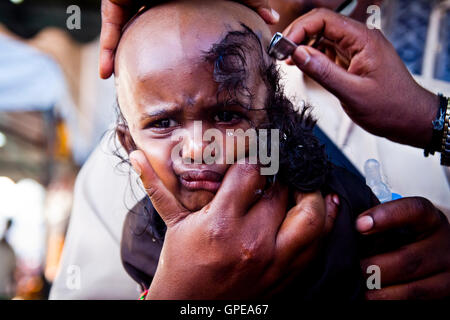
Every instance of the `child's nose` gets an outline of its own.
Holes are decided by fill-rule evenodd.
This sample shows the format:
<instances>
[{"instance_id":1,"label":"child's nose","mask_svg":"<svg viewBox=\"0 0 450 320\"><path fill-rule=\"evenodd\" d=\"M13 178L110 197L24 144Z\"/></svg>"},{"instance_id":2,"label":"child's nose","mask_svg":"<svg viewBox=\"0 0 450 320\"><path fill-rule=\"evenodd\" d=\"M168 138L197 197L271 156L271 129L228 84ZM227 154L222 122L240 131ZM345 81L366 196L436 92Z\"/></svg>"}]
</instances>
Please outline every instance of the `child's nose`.
<instances>
[{"instance_id":1,"label":"child's nose","mask_svg":"<svg viewBox=\"0 0 450 320\"><path fill-rule=\"evenodd\" d=\"M204 141L203 137L204 131L201 121L196 121L193 125L186 128L186 134L183 138L182 159L190 163L200 164L204 164L203 154L205 149L209 144L211 142ZM213 148L212 155L213 157L215 152Z\"/></svg>"}]
</instances>

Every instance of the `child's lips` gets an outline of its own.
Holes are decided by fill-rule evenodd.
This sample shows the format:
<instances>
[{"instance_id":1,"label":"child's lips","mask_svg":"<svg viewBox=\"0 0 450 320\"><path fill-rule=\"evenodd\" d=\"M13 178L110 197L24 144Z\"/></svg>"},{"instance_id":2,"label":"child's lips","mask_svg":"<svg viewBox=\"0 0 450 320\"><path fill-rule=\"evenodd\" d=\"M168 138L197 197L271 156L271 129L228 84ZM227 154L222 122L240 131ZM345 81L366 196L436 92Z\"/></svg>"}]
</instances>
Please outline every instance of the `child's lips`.
<instances>
[{"instance_id":1,"label":"child's lips","mask_svg":"<svg viewBox=\"0 0 450 320\"><path fill-rule=\"evenodd\" d=\"M223 175L213 171L205 170L193 170L191 171L186 171L179 175L180 182L185 188L191 191L206 190L215 193L219 188L221 184L222 178L223 180Z\"/></svg>"}]
</instances>

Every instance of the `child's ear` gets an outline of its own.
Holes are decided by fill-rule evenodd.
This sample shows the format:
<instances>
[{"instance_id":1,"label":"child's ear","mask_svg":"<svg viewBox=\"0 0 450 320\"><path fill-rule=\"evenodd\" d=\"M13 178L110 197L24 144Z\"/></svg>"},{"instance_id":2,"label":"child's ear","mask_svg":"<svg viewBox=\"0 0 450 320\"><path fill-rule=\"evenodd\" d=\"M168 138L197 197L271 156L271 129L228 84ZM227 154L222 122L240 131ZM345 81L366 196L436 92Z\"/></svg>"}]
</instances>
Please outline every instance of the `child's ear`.
<instances>
[{"instance_id":1,"label":"child's ear","mask_svg":"<svg viewBox=\"0 0 450 320\"><path fill-rule=\"evenodd\" d=\"M116 128L116 133L121 144L124 147L128 154L137 149L136 145L130 133L128 126L127 126L123 124L119 124Z\"/></svg>"}]
</instances>

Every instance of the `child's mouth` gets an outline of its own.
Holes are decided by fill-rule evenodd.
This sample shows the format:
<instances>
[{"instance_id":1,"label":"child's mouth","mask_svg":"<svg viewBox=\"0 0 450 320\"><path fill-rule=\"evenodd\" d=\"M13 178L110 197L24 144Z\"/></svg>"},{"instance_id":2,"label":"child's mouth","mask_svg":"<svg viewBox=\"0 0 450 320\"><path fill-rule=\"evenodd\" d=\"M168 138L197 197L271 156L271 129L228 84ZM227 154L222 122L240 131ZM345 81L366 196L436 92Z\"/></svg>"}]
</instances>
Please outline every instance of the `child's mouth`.
<instances>
[{"instance_id":1,"label":"child's mouth","mask_svg":"<svg viewBox=\"0 0 450 320\"><path fill-rule=\"evenodd\" d=\"M179 175L180 182L184 187L190 191L196 191L203 190L212 192L216 193L220 186L223 178L223 175L213 171L205 170L192 170L190 171L186 171Z\"/></svg>"}]
</instances>

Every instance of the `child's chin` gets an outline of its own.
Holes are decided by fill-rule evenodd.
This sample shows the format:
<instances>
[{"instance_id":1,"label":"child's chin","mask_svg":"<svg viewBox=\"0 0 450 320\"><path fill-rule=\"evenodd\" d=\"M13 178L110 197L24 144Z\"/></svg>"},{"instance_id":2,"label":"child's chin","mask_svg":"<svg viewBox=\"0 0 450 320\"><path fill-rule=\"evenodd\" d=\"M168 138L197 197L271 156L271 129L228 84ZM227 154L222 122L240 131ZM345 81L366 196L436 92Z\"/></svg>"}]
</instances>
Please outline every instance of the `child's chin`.
<instances>
[{"instance_id":1,"label":"child's chin","mask_svg":"<svg viewBox=\"0 0 450 320\"><path fill-rule=\"evenodd\" d=\"M188 210L192 212L196 212L200 210L212 201L215 195L214 193L207 191L198 191L194 192L190 192L190 194L181 201L184 207L188 209Z\"/></svg>"}]
</instances>

